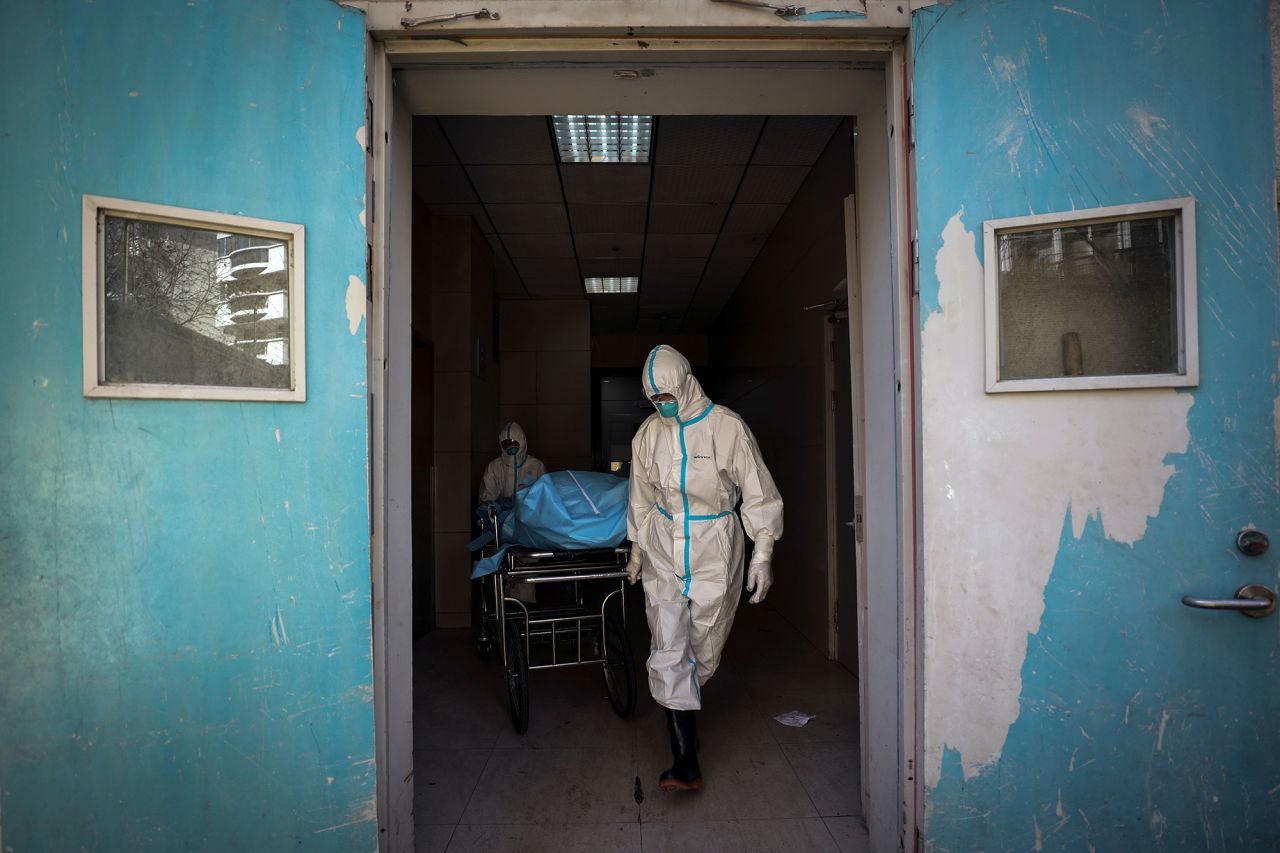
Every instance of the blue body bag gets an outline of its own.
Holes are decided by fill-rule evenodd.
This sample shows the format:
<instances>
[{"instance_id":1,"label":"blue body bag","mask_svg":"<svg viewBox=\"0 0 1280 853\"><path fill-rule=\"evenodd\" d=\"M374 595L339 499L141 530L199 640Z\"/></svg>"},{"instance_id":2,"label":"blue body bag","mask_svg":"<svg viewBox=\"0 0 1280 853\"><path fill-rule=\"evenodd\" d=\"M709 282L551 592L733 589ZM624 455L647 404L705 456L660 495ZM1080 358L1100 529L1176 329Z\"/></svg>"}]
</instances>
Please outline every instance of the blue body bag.
<instances>
[{"instance_id":1,"label":"blue body bag","mask_svg":"<svg viewBox=\"0 0 1280 853\"><path fill-rule=\"evenodd\" d=\"M545 474L527 488L519 490L511 501L495 504L503 547L495 554L477 561L471 577L478 578L498 570L507 550L512 547L552 550L575 550L616 547L626 539L629 480L598 472L561 471ZM493 540L493 530L471 543L471 550L476 551ZM490 503L477 508L477 515L488 525Z\"/></svg>"}]
</instances>

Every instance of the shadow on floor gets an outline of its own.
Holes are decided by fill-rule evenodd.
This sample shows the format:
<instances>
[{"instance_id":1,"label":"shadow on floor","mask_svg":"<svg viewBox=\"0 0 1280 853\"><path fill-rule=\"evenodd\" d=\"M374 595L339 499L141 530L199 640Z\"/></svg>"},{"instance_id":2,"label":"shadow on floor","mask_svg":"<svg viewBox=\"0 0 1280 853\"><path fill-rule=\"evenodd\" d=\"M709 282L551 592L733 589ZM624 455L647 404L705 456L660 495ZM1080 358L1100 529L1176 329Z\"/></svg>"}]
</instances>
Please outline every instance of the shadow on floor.
<instances>
[{"instance_id":1,"label":"shadow on floor","mask_svg":"<svg viewBox=\"0 0 1280 853\"><path fill-rule=\"evenodd\" d=\"M704 851L836 851L864 853L867 840L860 807L857 680L825 657L770 609L742 605L719 671L704 689L699 728L705 789L695 794L662 794L656 787L657 775L671 763L662 710L649 696L643 664L649 640L641 608L629 613L638 670L639 705L630 719L619 719L610 707L597 665L536 672L531 675L529 730L522 736L512 730L499 663L481 664L467 630L438 630L415 646L415 820L418 851L580 851L622 853L684 849ZM818 715L804 728L787 728L772 718L791 709ZM637 776L644 796L640 803L635 796Z\"/></svg>"}]
</instances>

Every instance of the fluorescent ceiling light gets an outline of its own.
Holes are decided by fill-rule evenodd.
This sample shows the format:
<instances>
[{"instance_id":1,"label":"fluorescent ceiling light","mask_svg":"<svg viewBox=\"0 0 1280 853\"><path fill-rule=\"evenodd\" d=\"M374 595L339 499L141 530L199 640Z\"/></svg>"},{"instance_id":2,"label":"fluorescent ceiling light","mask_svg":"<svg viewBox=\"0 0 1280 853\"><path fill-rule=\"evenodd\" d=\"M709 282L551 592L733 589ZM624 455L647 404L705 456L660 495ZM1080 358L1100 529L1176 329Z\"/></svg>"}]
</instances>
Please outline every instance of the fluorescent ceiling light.
<instances>
[{"instance_id":1,"label":"fluorescent ceiling light","mask_svg":"<svg viewBox=\"0 0 1280 853\"><path fill-rule=\"evenodd\" d=\"M634 294L638 292L639 279L635 276L625 276L623 277L589 277L584 279L586 294Z\"/></svg>"},{"instance_id":2,"label":"fluorescent ceiling light","mask_svg":"<svg viewBox=\"0 0 1280 853\"><path fill-rule=\"evenodd\" d=\"M561 161L566 163L649 163L653 116L603 115L558 115L551 118Z\"/></svg>"}]
</instances>

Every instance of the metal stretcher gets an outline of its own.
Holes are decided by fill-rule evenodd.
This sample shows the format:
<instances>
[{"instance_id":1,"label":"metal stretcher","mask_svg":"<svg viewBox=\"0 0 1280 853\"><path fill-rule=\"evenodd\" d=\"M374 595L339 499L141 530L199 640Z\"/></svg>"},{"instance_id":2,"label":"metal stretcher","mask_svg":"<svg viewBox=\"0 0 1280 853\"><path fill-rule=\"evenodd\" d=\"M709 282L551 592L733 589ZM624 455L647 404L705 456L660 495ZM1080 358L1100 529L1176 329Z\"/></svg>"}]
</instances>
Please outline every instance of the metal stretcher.
<instances>
[{"instance_id":1,"label":"metal stretcher","mask_svg":"<svg viewBox=\"0 0 1280 853\"><path fill-rule=\"evenodd\" d=\"M627 632L626 599L627 577L625 569L630 557L630 542L614 548L571 550L508 549L501 559L500 570L472 582L472 631L481 660L487 661L498 651L503 668L514 730L524 734L529 724L529 672L537 670L601 664L606 691L613 710L624 719L634 710L637 698L635 663ZM530 604L511 594L515 584L528 584L544 602ZM489 510L495 538L484 550L490 556L502 548L495 510Z\"/></svg>"}]
</instances>

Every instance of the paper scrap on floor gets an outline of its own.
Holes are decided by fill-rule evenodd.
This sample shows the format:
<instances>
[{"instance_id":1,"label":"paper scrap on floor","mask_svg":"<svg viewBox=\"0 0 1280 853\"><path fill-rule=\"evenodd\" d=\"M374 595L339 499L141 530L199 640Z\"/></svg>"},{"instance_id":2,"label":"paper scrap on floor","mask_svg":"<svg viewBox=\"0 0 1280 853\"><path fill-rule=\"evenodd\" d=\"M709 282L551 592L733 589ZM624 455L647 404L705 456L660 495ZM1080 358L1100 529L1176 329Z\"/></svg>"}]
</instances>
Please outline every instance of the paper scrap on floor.
<instances>
[{"instance_id":1,"label":"paper scrap on floor","mask_svg":"<svg viewBox=\"0 0 1280 853\"><path fill-rule=\"evenodd\" d=\"M784 725L792 727L803 727L817 716L798 711L791 711L774 717L776 721Z\"/></svg>"}]
</instances>

